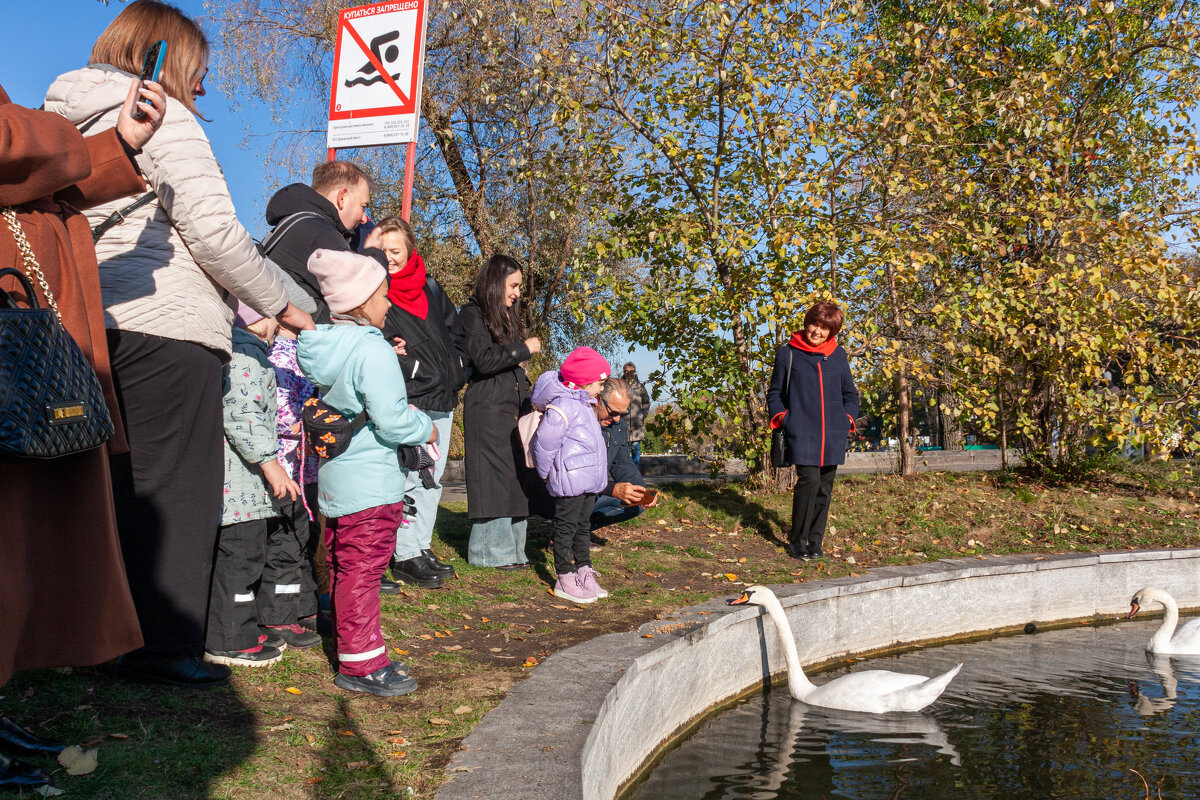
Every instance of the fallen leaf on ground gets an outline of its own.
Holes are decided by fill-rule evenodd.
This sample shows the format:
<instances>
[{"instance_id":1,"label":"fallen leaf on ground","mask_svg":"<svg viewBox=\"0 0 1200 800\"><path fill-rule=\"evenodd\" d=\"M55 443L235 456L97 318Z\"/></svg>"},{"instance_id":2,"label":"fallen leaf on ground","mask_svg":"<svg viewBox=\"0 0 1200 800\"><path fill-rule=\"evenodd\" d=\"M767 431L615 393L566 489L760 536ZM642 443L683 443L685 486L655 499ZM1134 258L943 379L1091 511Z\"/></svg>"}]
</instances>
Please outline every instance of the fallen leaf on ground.
<instances>
[{"instance_id":1,"label":"fallen leaf on ground","mask_svg":"<svg viewBox=\"0 0 1200 800\"><path fill-rule=\"evenodd\" d=\"M46 784L36 788L34 792L45 797L52 797L60 795L64 793L64 790Z\"/></svg>"},{"instance_id":2,"label":"fallen leaf on ground","mask_svg":"<svg viewBox=\"0 0 1200 800\"><path fill-rule=\"evenodd\" d=\"M537 659L533 657L528 657L522 666L527 667L531 667L535 666L539 663Z\"/></svg>"},{"instance_id":3,"label":"fallen leaf on ground","mask_svg":"<svg viewBox=\"0 0 1200 800\"><path fill-rule=\"evenodd\" d=\"M395 752L389 753L389 757L398 758L402 758L407 755L405 751L397 751Z\"/></svg>"},{"instance_id":4,"label":"fallen leaf on ground","mask_svg":"<svg viewBox=\"0 0 1200 800\"><path fill-rule=\"evenodd\" d=\"M455 651L463 649L461 645L453 645L451 646L443 646L443 650L448 651Z\"/></svg>"},{"instance_id":5,"label":"fallen leaf on ground","mask_svg":"<svg viewBox=\"0 0 1200 800\"><path fill-rule=\"evenodd\" d=\"M344 731L339 731L339 735L348 736L354 736L356 735L353 731L349 730L342 730Z\"/></svg>"},{"instance_id":6,"label":"fallen leaf on ground","mask_svg":"<svg viewBox=\"0 0 1200 800\"><path fill-rule=\"evenodd\" d=\"M117 733L109 733L108 736L110 738L120 740L128 739L130 735L123 733Z\"/></svg>"},{"instance_id":7,"label":"fallen leaf on ground","mask_svg":"<svg viewBox=\"0 0 1200 800\"><path fill-rule=\"evenodd\" d=\"M58 763L65 767L68 774L73 775L86 775L94 771L98 765L98 749L85 750L76 745L72 745L65 748L58 756Z\"/></svg>"},{"instance_id":8,"label":"fallen leaf on ground","mask_svg":"<svg viewBox=\"0 0 1200 800\"><path fill-rule=\"evenodd\" d=\"M490 621L489 618L485 617L481 617L481 621L482 623L486 623Z\"/></svg>"},{"instance_id":9,"label":"fallen leaf on ground","mask_svg":"<svg viewBox=\"0 0 1200 800\"><path fill-rule=\"evenodd\" d=\"M444 633L440 631L435 631L434 633L434 637L437 638L446 638L447 634ZM422 638L428 638L423 636Z\"/></svg>"},{"instance_id":10,"label":"fallen leaf on ground","mask_svg":"<svg viewBox=\"0 0 1200 800\"><path fill-rule=\"evenodd\" d=\"M643 638L653 639L654 637L655 639L654 634L643 634L642 637Z\"/></svg>"},{"instance_id":11,"label":"fallen leaf on ground","mask_svg":"<svg viewBox=\"0 0 1200 800\"><path fill-rule=\"evenodd\" d=\"M495 653L502 652L502 648L496 647L492 647L494 648L489 648L489 651Z\"/></svg>"},{"instance_id":12,"label":"fallen leaf on ground","mask_svg":"<svg viewBox=\"0 0 1200 800\"><path fill-rule=\"evenodd\" d=\"M456 715L460 715L470 713L473 709L471 706L463 705L454 709L453 713Z\"/></svg>"},{"instance_id":13,"label":"fallen leaf on ground","mask_svg":"<svg viewBox=\"0 0 1200 800\"><path fill-rule=\"evenodd\" d=\"M319 776L314 776L306 779L306 785L314 785L323 782L323 777Z\"/></svg>"},{"instance_id":14,"label":"fallen leaf on ground","mask_svg":"<svg viewBox=\"0 0 1200 800\"><path fill-rule=\"evenodd\" d=\"M561 605L553 605L552 603L551 607L556 609L563 610L567 610L568 608L567 606Z\"/></svg>"},{"instance_id":15,"label":"fallen leaf on ground","mask_svg":"<svg viewBox=\"0 0 1200 800\"><path fill-rule=\"evenodd\" d=\"M283 723L278 725L272 726L268 728L269 731L276 732L282 731L290 729L295 726L290 723Z\"/></svg>"},{"instance_id":16,"label":"fallen leaf on ground","mask_svg":"<svg viewBox=\"0 0 1200 800\"><path fill-rule=\"evenodd\" d=\"M298 695L302 694L302 691L295 687L288 687L283 691L294 695Z\"/></svg>"},{"instance_id":17,"label":"fallen leaf on ground","mask_svg":"<svg viewBox=\"0 0 1200 800\"><path fill-rule=\"evenodd\" d=\"M404 656L408 655L410 651L396 647L392 647L393 651L399 655Z\"/></svg>"},{"instance_id":18,"label":"fallen leaf on ground","mask_svg":"<svg viewBox=\"0 0 1200 800\"><path fill-rule=\"evenodd\" d=\"M730 581L737 581L737 575L733 573L724 573L724 577Z\"/></svg>"},{"instance_id":19,"label":"fallen leaf on ground","mask_svg":"<svg viewBox=\"0 0 1200 800\"><path fill-rule=\"evenodd\" d=\"M359 769L365 767L369 765L369 761L357 761L353 762L350 762L346 764L347 769L353 770L354 769Z\"/></svg>"},{"instance_id":20,"label":"fallen leaf on ground","mask_svg":"<svg viewBox=\"0 0 1200 800\"><path fill-rule=\"evenodd\" d=\"M418 638L425 640L432 640L434 637L428 634L421 634Z\"/></svg>"},{"instance_id":21,"label":"fallen leaf on ground","mask_svg":"<svg viewBox=\"0 0 1200 800\"><path fill-rule=\"evenodd\" d=\"M406 745L409 743L402 735L397 737L388 739L388 742L393 744L400 745Z\"/></svg>"},{"instance_id":22,"label":"fallen leaf on ground","mask_svg":"<svg viewBox=\"0 0 1200 800\"><path fill-rule=\"evenodd\" d=\"M442 718L438 718L434 717L429 719L429 723L435 725L442 726L446 726L452 724L451 721Z\"/></svg>"},{"instance_id":23,"label":"fallen leaf on ground","mask_svg":"<svg viewBox=\"0 0 1200 800\"><path fill-rule=\"evenodd\" d=\"M310 734L305 734L305 738L310 745L316 745L316 739L314 735Z\"/></svg>"}]
</instances>

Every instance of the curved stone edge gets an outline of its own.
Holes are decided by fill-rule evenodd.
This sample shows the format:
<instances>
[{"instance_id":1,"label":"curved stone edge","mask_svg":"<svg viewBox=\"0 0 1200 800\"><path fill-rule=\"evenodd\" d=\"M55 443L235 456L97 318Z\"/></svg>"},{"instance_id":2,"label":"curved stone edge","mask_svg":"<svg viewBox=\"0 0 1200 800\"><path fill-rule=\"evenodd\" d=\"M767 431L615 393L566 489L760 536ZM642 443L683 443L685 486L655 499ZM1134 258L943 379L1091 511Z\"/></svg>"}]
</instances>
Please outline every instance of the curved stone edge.
<instances>
[{"instance_id":1,"label":"curved stone edge","mask_svg":"<svg viewBox=\"0 0 1200 800\"><path fill-rule=\"evenodd\" d=\"M524 800L533 796L553 800L612 800L661 746L715 706L767 684L785 666L774 630L759 607L730 607L719 597L642 626L638 631L601 636L548 657L475 727L446 767L450 780L440 788L436 800ZM1015 628L1027 624L1119 615L1128 611L1131 594L1148 584L1170 591L1182 608L1200 606L1200 548L1049 556L1027 555L943 560L924 565L875 568L862 576L774 587L790 620L805 665L924 642Z\"/></svg>"}]
</instances>

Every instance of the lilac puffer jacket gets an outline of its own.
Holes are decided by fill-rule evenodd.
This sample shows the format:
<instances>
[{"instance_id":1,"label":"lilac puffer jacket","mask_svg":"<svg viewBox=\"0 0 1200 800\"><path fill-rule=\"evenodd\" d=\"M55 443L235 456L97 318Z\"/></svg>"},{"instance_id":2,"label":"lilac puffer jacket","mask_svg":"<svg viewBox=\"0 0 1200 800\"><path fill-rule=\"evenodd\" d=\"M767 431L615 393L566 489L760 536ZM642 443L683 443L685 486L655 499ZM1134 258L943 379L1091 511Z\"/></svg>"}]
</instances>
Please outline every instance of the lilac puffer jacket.
<instances>
[{"instance_id":1,"label":"lilac puffer jacket","mask_svg":"<svg viewBox=\"0 0 1200 800\"><path fill-rule=\"evenodd\" d=\"M565 387L556 371L549 371L539 376L531 396L532 405L544 412L533 441L537 473L546 480L549 493L555 497L568 497L601 492L607 486L607 451L593 404L586 391ZM563 415L545 409L552 404Z\"/></svg>"}]
</instances>

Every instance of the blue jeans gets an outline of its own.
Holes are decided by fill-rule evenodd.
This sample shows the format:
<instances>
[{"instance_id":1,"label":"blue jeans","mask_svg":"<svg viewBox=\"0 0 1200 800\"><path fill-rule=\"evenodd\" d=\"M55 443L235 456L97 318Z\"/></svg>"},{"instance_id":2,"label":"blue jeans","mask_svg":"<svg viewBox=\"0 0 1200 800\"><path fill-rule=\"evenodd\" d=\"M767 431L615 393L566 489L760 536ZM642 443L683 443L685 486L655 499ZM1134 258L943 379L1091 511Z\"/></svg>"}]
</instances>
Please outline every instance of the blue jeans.
<instances>
[{"instance_id":1,"label":"blue jeans","mask_svg":"<svg viewBox=\"0 0 1200 800\"><path fill-rule=\"evenodd\" d=\"M640 463L640 458L642 442L638 441L630 442L630 453L632 462L637 467Z\"/></svg>"},{"instance_id":2,"label":"blue jeans","mask_svg":"<svg viewBox=\"0 0 1200 800\"><path fill-rule=\"evenodd\" d=\"M626 506L614 497L606 495L599 495L590 516L591 531L610 525L623 523L638 516L644 510L638 505Z\"/></svg>"},{"instance_id":3,"label":"blue jeans","mask_svg":"<svg viewBox=\"0 0 1200 800\"><path fill-rule=\"evenodd\" d=\"M527 520L523 518L500 517L484 520L478 520L473 523L468 546L468 562L475 566L495 567L529 562L525 552Z\"/></svg>"},{"instance_id":4,"label":"blue jeans","mask_svg":"<svg viewBox=\"0 0 1200 800\"><path fill-rule=\"evenodd\" d=\"M421 550L431 548L432 535L442 493L441 480L448 460L453 412L427 412L438 432L439 458L434 466L433 475L437 488L424 489L418 471L409 471L404 492L412 498L416 513L407 526L398 529L394 555L395 561L404 561L421 555Z\"/></svg>"}]
</instances>

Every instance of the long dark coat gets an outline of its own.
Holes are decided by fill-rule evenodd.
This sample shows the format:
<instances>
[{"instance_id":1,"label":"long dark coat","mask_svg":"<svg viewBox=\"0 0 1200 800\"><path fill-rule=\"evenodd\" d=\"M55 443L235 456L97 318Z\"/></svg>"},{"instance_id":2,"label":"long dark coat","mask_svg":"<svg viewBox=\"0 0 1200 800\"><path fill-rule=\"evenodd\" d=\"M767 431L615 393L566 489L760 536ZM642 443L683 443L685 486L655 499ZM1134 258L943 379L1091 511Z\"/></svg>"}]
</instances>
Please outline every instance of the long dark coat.
<instances>
[{"instance_id":1,"label":"long dark coat","mask_svg":"<svg viewBox=\"0 0 1200 800\"><path fill-rule=\"evenodd\" d=\"M469 360L470 376L464 399L465 462L469 518L526 517L531 512L526 490L534 473L526 467L523 449L517 431L517 418L530 409L530 382L522 363L530 358L530 352L521 339L503 344L496 342L484 322L481 309L473 297L459 312L456 329L457 346Z\"/></svg>"},{"instance_id":2,"label":"long dark coat","mask_svg":"<svg viewBox=\"0 0 1200 800\"><path fill-rule=\"evenodd\" d=\"M0 488L4 520L0 527L0 687L19 669L98 664L141 646L142 638L126 579L116 527L108 460L109 453L127 451L110 373L97 262L87 221L77 210L145 191L145 186L112 129L85 139L66 118L13 105L0 87L0 206L18 206L18 217L59 306L66 327L98 373L117 432L107 446L71 456L42 461L0 459ZM0 266L21 265L14 237L6 224L0 222ZM23 301L16 281L7 277L0 286Z\"/></svg>"},{"instance_id":3,"label":"long dark coat","mask_svg":"<svg viewBox=\"0 0 1200 800\"><path fill-rule=\"evenodd\" d=\"M777 354L767 396L769 414L773 420L782 411L787 412L783 420L787 433L790 461L792 465L821 466L842 465L845 461L847 435L854 427L853 419L859 414L859 394L854 384L845 350L839 344L828 356L798 349L786 343ZM784 378L788 371L790 356L791 374L787 398L782 397Z\"/></svg>"}]
</instances>

